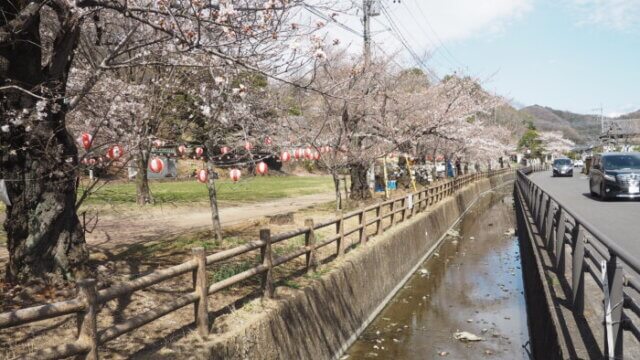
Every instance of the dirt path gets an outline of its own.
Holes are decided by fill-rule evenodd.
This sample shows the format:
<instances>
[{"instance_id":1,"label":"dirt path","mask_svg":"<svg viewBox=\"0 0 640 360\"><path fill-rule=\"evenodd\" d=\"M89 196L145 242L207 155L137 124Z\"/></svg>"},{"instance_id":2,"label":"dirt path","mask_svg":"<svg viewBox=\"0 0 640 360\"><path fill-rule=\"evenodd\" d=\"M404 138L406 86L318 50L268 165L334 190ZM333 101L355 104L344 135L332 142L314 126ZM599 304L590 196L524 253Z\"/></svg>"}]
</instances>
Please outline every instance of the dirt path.
<instances>
[{"instance_id":1,"label":"dirt path","mask_svg":"<svg viewBox=\"0 0 640 360\"><path fill-rule=\"evenodd\" d=\"M211 213L208 205L198 205L194 207L165 207L133 216L126 214L100 219L96 228L91 234L87 234L88 245L108 248L113 245L130 244L156 240L160 237L179 234L185 231L191 232L206 229L211 226ZM220 213L221 221L223 226L235 225L262 217L294 211L311 206L332 201L335 196L331 193L325 193L289 198L230 207L222 206Z\"/></svg>"},{"instance_id":2,"label":"dirt path","mask_svg":"<svg viewBox=\"0 0 640 360\"><path fill-rule=\"evenodd\" d=\"M198 204L194 206L174 206L170 205L135 211L116 212L111 215L105 215L103 211L95 228L86 238L89 246L107 249L128 244L140 243L159 240L161 238L179 234L186 231L191 232L206 229L211 225L211 214L208 205ZM329 202L334 199L334 193L323 193L276 200L235 206L221 205L220 217L223 226L235 225L267 216L286 213L315 205ZM8 254L4 245L0 250L0 260L5 260Z\"/></svg>"}]
</instances>

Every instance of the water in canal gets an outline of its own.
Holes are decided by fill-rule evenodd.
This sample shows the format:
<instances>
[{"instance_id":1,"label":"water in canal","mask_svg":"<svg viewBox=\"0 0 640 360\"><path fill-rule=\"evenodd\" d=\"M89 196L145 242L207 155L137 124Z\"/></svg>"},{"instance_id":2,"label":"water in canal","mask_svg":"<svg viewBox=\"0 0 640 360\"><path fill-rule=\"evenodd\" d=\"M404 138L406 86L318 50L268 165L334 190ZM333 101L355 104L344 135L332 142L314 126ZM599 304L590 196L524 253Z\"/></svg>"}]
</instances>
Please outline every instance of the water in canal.
<instances>
[{"instance_id":1,"label":"water in canal","mask_svg":"<svg viewBox=\"0 0 640 360\"><path fill-rule=\"evenodd\" d=\"M514 234L515 220L511 187L505 187L483 197L462 220L432 257L426 261L352 346L341 359L484 359L528 359L528 331L520 257L517 239ZM467 332L482 339L479 341L464 341L455 339L455 333Z\"/></svg>"}]
</instances>

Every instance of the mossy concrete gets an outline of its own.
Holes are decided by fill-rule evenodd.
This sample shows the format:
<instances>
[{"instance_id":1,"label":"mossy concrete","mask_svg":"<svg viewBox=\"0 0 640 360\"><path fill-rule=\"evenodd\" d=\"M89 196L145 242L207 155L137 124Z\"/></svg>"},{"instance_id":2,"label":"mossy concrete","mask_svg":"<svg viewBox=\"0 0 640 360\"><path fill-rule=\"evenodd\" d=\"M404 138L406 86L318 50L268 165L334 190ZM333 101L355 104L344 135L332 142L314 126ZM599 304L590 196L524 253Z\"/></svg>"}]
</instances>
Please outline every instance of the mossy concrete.
<instances>
[{"instance_id":1,"label":"mossy concrete","mask_svg":"<svg viewBox=\"0 0 640 360\"><path fill-rule=\"evenodd\" d=\"M513 180L513 174L505 174L473 183L424 212L400 224L345 255L334 263L331 271L309 286L290 295L279 297L270 309L237 329L220 336L212 336L210 341L206 342L203 357L210 359L337 359L348 347L422 262L433 250L449 229L484 192Z\"/></svg>"}]
</instances>

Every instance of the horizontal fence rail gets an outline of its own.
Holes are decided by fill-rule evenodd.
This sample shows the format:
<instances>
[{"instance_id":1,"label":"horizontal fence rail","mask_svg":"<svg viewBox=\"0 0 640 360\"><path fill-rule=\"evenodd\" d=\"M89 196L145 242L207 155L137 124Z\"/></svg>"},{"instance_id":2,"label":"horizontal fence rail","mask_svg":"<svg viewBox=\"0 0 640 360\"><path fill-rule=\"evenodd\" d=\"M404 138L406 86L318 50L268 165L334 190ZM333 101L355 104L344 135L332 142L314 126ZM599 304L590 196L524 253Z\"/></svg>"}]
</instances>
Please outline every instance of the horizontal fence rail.
<instances>
[{"instance_id":1,"label":"horizontal fence rail","mask_svg":"<svg viewBox=\"0 0 640 360\"><path fill-rule=\"evenodd\" d=\"M585 274L589 274L602 291L604 299L602 324L605 336L604 351L606 359L623 359L623 330L630 331L636 339L640 340L640 333L636 323L627 315L632 315L636 318L640 317L640 308L637 298L640 293L640 283L638 279L640 272L640 261L620 246L610 237L598 230L596 226L567 208L555 198L532 181L528 176L531 172L544 170L542 167L518 169L516 181L517 188L530 211L533 220L552 259L558 277L567 281L571 289L570 303L575 314L583 316L585 300ZM565 248L571 249L571 260L567 266ZM567 271L571 274L571 279L566 278Z\"/></svg>"},{"instance_id":2,"label":"horizontal fence rail","mask_svg":"<svg viewBox=\"0 0 640 360\"><path fill-rule=\"evenodd\" d=\"M79 356L89 359L98 359L98 346L193 303L196 331L202 338L206 338L210 332L209 314L207 300L208 296L253 277L259 277L264 298L271 298L274 294L273 268L305 255L305 271L314 271L318 264L316 253L318 249L335 243L338 258L345 253L345 237L358 233L357 243L362 244L368 241L367 230L375 229L374 235L379 235L388 229L422 212L462 188L478 180L508 173L510 168L465 175L436 184L408 195L392 199L347 213L342 213L334 219L316 223L311 219L306 220L305 227L284 233L272 235L269 229L262 229L258 240L206 256L203 248L192 248L193 259L175 266L159 270L133 280L122 282L105 289L98 290L94 279L80 280L77 284L77 297L69 300L21 309L0 314L0 329L8 328L71 314L77 314L78 337L72 342L39 350L24 357L35 359L56 359ZM103 329L98 329L98 313L106 303L124 296L130 296L136 292L189 273L193 273L193 286L191 291L161 305ZM207 267L252 251L259 251L260 261L253 267L209 285L206 272ZM286 254L276 257L272 251L273 245L303 235L305 239L305 245ZM335 235L322 241L317 241L316 230L335 225ZM358 225L352 228L345 228L345 221L357 217ZM386 229L382 222L386 219L391 219Z\"/></svg>"}]
</instances>

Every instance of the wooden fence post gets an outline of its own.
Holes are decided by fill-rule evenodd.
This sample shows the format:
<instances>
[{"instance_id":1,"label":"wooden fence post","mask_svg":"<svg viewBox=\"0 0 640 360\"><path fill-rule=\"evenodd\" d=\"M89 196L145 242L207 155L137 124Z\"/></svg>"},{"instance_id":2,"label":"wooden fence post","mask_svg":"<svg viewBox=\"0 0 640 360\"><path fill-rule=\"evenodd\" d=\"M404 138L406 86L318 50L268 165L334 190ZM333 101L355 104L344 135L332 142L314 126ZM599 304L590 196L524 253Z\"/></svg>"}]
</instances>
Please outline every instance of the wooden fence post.
<instances>
[{"instance_id":1,"label":"wooden fence post","mask_svg":"<svg viewBox=\"0 0 640 360\"><path fill-rule=\"evenodd\" d=\"M195 302L194 307L195 321L198 333L203 339L207 338L209 334L208 298L208 292L206 266L206 260L205 249L202 247L192 248L192 254L197 264L196 268L193 272L193 283L195 292L200 298Z\"/></svg>"},{"instance_id":2,"label":"wooden fence post","mask_svg":"<svg viewBox=\"0 0 640 360\"><path fill-rule=\"evenodd\" d=\"M408 200L410 196L411 197L411 201L409 202L411 206L411 208L408 208L409 212L408 217L411 218L413 217L415 210L416 205L415 198L419 198L419 193L410 193L407 197Z\"/></svg>"},{"instance_id":3,"label":"wooden fence post","mask_svg":"<svg viewBox=\"0 0 640 360\"><path fill-rule=\"evenodd\" d=\"M382 225L382 217L381 219L382 212L382 208L381 203L378 203L378 205L376 208L376 216L377 220L376 225L376 235L381 235L383 230Z\"/></svg>"},{"instance_id":4,"label":"wooden fence post","mask_svg":"<svg viewBox=\"0 0 640 360\"><path fill-rule=\"evenodd\" d=\"M360 237L360 243L366 243L368 239L367 240L366 227L367 227L366 222L366 210L362 210L361 214L359 216L359 220L361 228L359 233Z\"/></svg>"},{"instance_id":5,"label":"wooden fence post","mask_svg":"<svg viewBox=\"0 0 640 360\"><path fill-rule=\"evenodd\" d=\"M393 201L390 204L390 213L391 211L390 220L390 227L393 227L395 222L395 200L391 200Z\"/></svg>"},{"instance_id":6,"label":"wooden fence post","mask_svg":"<svg viewBox=\"0 0 640 360\"><path fill-rule=\"evenodd\" d=\"M340 211L340 217L338 221L336 223L336 235L339 235L337 241L337 255L340 256L344 254L344 213Z\"/></svg>"},{"instance_id":7,"label":"wooden fence post","mask_svg":"<svg viewBox=\"0 0 640 360\"><path fill-rule=\"evenodd\" d=\"M307 227L307 231L305 235L305 246L307 247L306 258L306 270L308 274L311 270L315 271L317 270L316 247L315 249L316 242L316 238L313 219L309 218L305 220L305 227Z\"/></svg>"},{"instance_id":8,"label":"wooden fence post","mask_svg":"<svg viewBox=\"0 0 640 360\"><path fill-rule=\"evenodd\" d=\"M262 274L261 285L263 292L263 296L266 298L273 298L274 293L273 278L273 266L272 259L271 238L270 229L260 229L260 240L266 243L261 247L261 254L262 264L267 267L267 271Z\"/></svg>"},{"instance_id":9,"label":"wooden fence post","mask_svg":"<svg viewBox=\"0 0 640 360\"><path fill-rule=\"evenodd\" d=\"M99 306L97 296L96 283L96 279L85 279L77 282L78 295L85 303L86 307L84 313L78 313L78 342L83 345L89 347L89 352L85 355L85 359L90 360L98 360L98 346L97 321L97 314Z\"/></svg>"},{"instance_id":10,"label":"wooden fence post","mask_svg":"<svg viewBox=\"0 0 640 360\"><path fill-rule=\"evenodd\" d=\"M402 213L401 211L402 217L401 222L403 222L406 220L407 204L407 199L408 198L404 197L401 199Z\"/></svg>"}]
</instances>

